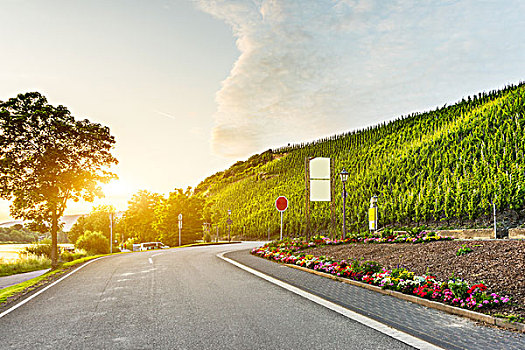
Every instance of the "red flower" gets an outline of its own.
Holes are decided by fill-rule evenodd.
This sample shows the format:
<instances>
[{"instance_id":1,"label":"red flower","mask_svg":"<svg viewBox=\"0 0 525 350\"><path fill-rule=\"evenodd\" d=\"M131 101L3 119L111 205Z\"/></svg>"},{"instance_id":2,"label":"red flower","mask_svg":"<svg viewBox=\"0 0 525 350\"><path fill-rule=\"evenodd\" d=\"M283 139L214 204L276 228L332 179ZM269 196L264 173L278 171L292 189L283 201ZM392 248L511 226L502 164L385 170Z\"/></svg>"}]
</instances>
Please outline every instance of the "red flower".
<instances>
[{"instance_id":1,"label":"red flower","mask_svg":"<svg viewBox=\"0 0 525 350\"><path fill-rule=\"evenodd\" d=\"M484 284L480 283L481 284L474 285L466 292L469 294L473 293L478 287L479 289L479 291L482 292L486 290L487 288Z\"/></svg>"}]
</instances>

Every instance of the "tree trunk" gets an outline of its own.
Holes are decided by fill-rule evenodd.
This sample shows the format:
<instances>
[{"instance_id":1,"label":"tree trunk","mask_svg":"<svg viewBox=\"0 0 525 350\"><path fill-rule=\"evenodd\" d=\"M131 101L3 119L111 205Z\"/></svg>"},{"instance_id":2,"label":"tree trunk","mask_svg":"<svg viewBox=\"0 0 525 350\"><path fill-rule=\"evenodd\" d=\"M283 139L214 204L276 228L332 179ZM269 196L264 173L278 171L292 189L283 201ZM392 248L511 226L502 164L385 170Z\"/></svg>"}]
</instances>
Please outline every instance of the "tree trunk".
<instances>
[{"instance_id":1,"label":"tree trunk","mask_svg":"<svg viewBox=\"0 0 525 350\"><path fill-rule=\"evenodd\" d=\"M51 266L53 270L57 268L58 266L58 248L57 241L58 223L58 219L57 215L56 210L53 210L52 220L51 231L52 244L51 251Z\"/></svg>"}]
</instances>

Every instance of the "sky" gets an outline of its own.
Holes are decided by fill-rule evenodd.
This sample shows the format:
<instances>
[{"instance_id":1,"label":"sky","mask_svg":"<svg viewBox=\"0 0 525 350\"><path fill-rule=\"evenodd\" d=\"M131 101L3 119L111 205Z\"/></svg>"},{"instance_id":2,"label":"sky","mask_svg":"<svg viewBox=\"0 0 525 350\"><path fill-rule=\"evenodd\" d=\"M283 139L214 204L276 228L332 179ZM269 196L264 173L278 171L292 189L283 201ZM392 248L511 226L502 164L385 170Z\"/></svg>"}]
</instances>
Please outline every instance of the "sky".
<instances>
[{"instance_id":1,"label":"sky","mask_svg":"<svg viewBox=\"0 0 525 350\"><path fill-rule=\"evenodd\" d=\"M131 195L141 189L166 194L176 188L194 187L208 176L252 155L272 148L341 133L394 119L404 114L433 109L482 91L487 91L525 80L525 2L517 0L502 1L310 0L0 0L0 100L4 101L24 92L39 91L52 105L65 105L77 119L84 118L109 126L117 142L113 152L119 161L112 169L120 178L104 187L107 196L93 204L111 204L123 211ZM93 203L69 203L66 214L88 213ZM0 204L0 222L9 220L9 203L3 200Z\"/></svg>"}]
</instances>

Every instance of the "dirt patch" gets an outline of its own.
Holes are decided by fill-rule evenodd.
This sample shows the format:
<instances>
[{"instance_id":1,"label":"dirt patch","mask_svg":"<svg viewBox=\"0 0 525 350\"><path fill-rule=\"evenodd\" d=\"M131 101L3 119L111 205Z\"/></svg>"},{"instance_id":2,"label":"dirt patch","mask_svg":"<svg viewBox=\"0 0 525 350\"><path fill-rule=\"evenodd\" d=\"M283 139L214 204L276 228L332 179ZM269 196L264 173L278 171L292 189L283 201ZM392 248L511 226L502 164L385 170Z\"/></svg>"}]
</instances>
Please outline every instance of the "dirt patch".
<instances>
[{"instance_id":1,"label":"dirt patch","mask_svg":"<svg viewBox=\"0 0 525 350\"><path fill-rule=\"evenodd\" d=\"M323 255L332 257L338 260L352 260L356 259L373 260L390 269L398 267L404 267L418 274L431 274L443 282L452 276L466 280L471 283L484 282L491 291L512 297L512 302L502 307L491 309L491 313L517 314L525 318L525 240L475 240L457 241L443 241L418 244L406 244L402 243L388 244L351 244L335 246L326 246L305 250L317 256ZM466 255L457 256L456 253L463 244L474 250Z\"/></svg>"}]
</instances>

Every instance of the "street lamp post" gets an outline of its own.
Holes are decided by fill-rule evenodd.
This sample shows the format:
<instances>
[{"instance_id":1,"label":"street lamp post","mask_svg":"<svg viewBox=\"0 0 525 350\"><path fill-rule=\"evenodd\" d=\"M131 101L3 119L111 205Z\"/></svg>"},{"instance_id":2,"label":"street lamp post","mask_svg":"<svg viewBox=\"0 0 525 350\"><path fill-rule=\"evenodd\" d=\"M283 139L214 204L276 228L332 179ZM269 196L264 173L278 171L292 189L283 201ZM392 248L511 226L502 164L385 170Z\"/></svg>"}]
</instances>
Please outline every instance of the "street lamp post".
<instances>
[{"instance_id":1,"label":"street lamp post","mask_svg":"<svg viewBox=\"0 0 525 350\"><path fill-rule=\"evenodd\" d=\"M228 218L227 222L228 226L228 242L230 242L231 241L230 230L232 222L231 217L231 211L229 208L228 213Z\"/></svg>"},{"instance_id":2,"label":"street lamp post","mask_svg":"<svg viewBox=\"0 0 525 350\"><path fill-rule=\"evenodd\" d=\"M346 239L346 212L345 208L346 202L346 188L345 186L348 179L349 173L343 168L340 174L341 179L343 186L342 196L343 202L343 226L342 239Z\"/></svg>"}]
</instances>

